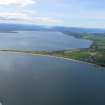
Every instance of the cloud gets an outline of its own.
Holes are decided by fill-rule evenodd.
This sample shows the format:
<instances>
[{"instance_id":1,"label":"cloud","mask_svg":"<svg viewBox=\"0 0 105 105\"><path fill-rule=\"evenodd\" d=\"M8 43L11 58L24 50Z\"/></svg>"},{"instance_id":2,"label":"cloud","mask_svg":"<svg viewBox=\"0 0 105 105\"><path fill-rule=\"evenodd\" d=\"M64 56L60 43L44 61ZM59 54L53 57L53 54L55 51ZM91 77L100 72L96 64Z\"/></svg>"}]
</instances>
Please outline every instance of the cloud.
<instances>
[{"instance_id":1,"label":"cloud","mask_svg":"<svg viewBox=\"0 0 105 105\"><path fill-rule=\"evenodd\" d=\"M56 24L63 23L63 20L51 18L49 17L37 17L32 21L35 22L46 24L46 23L49 24Z\"/></svg>"},{"instance_id":2,"label":"cloud","mask_svg":"<svg viewBox=\"0 0 105 105\"><path fill-rule=\"evenodd\" d=\"M63 23L63 20L53 18L49 17L40 17L36 16L32 17L28 14L26 13L29 12L30 13L32 11L29 11L25 12L13 12L15 13L11 12L13 13L6 12L8 13L4 12L6 13L0 13L0 22L8 22L19 23L23 23L38 24L58 24Z\"/></svg>"},{"instance_id":3,"label":"cloud","mask_svg":"<svg viewBox=\"0 0 105 105\"><path fill-rule=\"evenodd\" d=\"M4 18L8 18L6 19L10 18L14 18L27 17L27 14L19 12L13 12L11 13L7 12L3 12L5 13L0 13L0 17Z\"/></svg>"},{"instance_id":4,"label":"cloud","mask_svg":"<svg viewBox=\"0 0 105 105\"><path fill-rule=\"evenodd\" d=\"M34 0L0 0L0 5L15 5L24 7L25 6L31 4L35 4L37 2Z\"/></svg>"},{"instance_id":5,"label":"cloud","mask_svg":"<svg viewBox=\"0 0 105 105\"><path fill-rule=\"evenodd\" d=\"M63 22L62 20L50 17L40 16L39 15L37 12L37 9L34 8L34 10L30 9L31 6L28 5L35 4L38 2L40 5L40 1L39 3L40 0L0 0L0 5L1 5L5 6L3 7L4 9L6 5L7 6L11 6L14 5L13 7L14 9L12 9L12 13L10 8L11 7L9 7L7 11L3 12L2 10L0 13L0 22L8 22L21 23L25 23L40 24L59 24ZM56 0L54 0L55 3ZM26 8L23 8L24 6ZM14 7L15 6L16 6L16 8ZM29 6L28 8L26 7ZM21 6L22 8L20 8ZM41 0L42 1L44 0Z\"/></svg>"}]
</instances>

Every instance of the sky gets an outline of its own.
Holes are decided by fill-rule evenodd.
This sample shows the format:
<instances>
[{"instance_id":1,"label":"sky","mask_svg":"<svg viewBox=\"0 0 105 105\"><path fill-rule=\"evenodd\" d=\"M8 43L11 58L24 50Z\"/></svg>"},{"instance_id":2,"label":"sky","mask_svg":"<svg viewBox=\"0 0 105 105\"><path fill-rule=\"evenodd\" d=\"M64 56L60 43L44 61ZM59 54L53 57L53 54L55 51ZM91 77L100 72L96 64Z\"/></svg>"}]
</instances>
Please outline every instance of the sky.
<instances>
[{"instance_id":1,"label":"sky","mask_svg":"<svg viewBox=\"0 0 105 105\"><path fill-rule=\"evenodd\" d=\"M93 28L105 28L105 0L0 0L0 23L18 23L43 25L51 25L76 27Z\"/></svg>"}]
</instances>

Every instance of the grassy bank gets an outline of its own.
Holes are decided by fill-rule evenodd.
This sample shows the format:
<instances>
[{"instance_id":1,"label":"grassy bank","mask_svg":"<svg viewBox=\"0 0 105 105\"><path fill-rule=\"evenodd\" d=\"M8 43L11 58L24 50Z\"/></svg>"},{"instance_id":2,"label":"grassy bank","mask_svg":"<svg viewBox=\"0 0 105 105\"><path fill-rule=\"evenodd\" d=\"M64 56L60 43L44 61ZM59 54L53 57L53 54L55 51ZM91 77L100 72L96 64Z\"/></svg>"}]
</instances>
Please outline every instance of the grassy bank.
<instances>
[{"instance_id":1,"label":"grassy bank","mask_svg":"<svg viewBox=\"0 0 105 105\"><path fill-rule=\"evenodd\" d=\"M104 66L105 68L105 35L102 35L102 32L101 35L97 34L99 35L94 34L90 34L84 33L83 35L83 33L79 35L79 33L77 34L71 36L73 36L79 38L91 40L93 41L93 43L89 49L82 49L76 50L69 52L71 51L66 51L69 53L62 52L62 56L64 55L64 56L74 59L83 61L95 64L102 66ZM61 54L61 53L58 52L57 54ZM69 33L68 35L70 35Z\"/></svg>"}]
</instances>

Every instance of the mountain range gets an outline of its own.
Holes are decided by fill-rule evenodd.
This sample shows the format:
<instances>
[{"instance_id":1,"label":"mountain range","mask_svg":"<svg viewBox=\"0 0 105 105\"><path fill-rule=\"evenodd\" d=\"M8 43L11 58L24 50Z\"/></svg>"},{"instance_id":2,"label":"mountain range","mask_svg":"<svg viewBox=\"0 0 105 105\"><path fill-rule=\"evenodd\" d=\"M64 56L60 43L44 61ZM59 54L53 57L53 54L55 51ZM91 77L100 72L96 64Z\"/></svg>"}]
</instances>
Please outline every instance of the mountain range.
<instances>
[{"instance_id":1,"label":"mountain range","mask_svg":"<svg viewBox=\"0 0 105 105\"><path fill-rule=\"evenodd\" d=\"M71 32L86 33L105 33L105 29L97 29L93 28L95 29L91 28L82 28L72 27L58 26L49 26L45 25L47 26L41 25L37 25L23 24L16 24L4 23L0 23L0 30L3 31L1 30L5 31L3 30L12 31L21 30L36 31L54 31L67 32Z\"/></svg>"}]
</instances>

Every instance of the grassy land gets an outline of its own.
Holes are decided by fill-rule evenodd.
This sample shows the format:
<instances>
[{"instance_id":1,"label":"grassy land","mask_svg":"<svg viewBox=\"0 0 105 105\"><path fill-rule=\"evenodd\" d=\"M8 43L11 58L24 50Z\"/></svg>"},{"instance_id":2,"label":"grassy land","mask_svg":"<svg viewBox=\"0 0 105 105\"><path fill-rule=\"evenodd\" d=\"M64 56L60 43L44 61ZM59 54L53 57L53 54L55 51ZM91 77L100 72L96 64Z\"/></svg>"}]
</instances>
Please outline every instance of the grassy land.
<instances>
[{"instance_id":1,"label":"grassy land","mask_svg":"<svg viewBox=\"0 0 105 105\"><path fill-rule=\"evenodd\" d=\"M94 57L94 61L91 63L95 63L102 66L105 66L105 37L99 36L84 36L83 38L91 40L95 41L94 42L90 49L88 50L91 54L91 52L96 53L92 56Z\"/></svg>"},{"instance_id":2,"label":"grassy land","mask_svg":"<svg viewBox=\"0 0 105 105\"><path fill-rule=\"evenodd\" d=\"M79 60L91 63L96 64L100 66L104 66L105 68L105 36L101 36L97 35L99 36L88 34L84 34L86 35L80 35L76 38L88 39L93 41L93 42L92 46L88 49L82 49L71 51L63 51L59 52L58 50L58 52L54 52L53 54L58 56L58 55L73 59ZM76 35L78 35L77 33Z\"/></svg>"},{"instance_id":3,"label":"grassy land","mask_svg":"<svg viewBox=\"0 0 105 105\"><path fill-rule=\"evenodd\" d=\"M93 40L94 42L92 46L92 48L96 50L97 51L105 51L105 37L100 36L96 36L92 35L94 36L88 35L86 36L81 37L85 39Z\"/></svg>"},{"instance_id":4,"label":"grassy land","mask_svg":"<svg viewBox=\"0 0 105 105\"><path fill-rule=\"evenodd\" d=\"M105 52L101 52L88 50L83 50L85 51L81 50L79 51L73 51L71 52L61 51L49 53L49 55L51 55L63 57L73 59L82 61L90 63L97 64L97 65L105 67Z\"/></svg>"}]
</instances>

